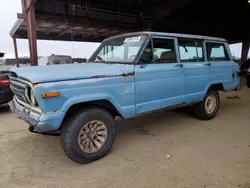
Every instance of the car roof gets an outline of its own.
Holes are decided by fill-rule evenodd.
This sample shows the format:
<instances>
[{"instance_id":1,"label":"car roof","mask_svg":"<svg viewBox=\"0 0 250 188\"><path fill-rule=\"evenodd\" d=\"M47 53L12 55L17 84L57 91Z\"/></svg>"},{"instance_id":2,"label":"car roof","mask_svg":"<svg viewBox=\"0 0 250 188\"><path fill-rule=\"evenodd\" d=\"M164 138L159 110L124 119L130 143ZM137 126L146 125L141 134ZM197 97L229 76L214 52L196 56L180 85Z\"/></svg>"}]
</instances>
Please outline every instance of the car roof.
<instances>
[{"instance_id":1,"label":"car roof","mask_svg":"<svg viewBox=\"0 0 250 188\"><path fill-rule=\"evenodd\" d=\"M108 38L104 40L104 41L112 39L119 37L128 37L132 35L146 35L144 34L151 36L168 37L186 38L191 39L209 40L210 41L227 42L226 40L222 38L206 36L198 35L183 34L175 33L171 33L157 32L144 31L140 32L136 32L123 34L111 37Z\"/></svg>"}]
</instances>

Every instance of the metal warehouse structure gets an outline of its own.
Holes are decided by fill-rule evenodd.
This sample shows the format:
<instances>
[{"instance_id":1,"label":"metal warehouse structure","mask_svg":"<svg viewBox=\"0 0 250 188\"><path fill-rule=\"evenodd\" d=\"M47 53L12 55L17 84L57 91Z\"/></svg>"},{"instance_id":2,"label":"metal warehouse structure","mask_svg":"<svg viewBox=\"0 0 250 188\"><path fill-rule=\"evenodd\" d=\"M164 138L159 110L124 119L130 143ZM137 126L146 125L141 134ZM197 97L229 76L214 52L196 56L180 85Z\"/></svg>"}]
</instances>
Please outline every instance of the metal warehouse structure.
<instances>
[{"instance_id":1,"label":"metal warehouse structure","mask_svg":"<svg viewBox=\"0 0 250 188\"><path fill-rule=\"evenodd\" d=\"M37 39L52 40L100 42L107 37L133 31L148 30L155 31L184 33L204 35L226 38L230 43L243 42L242 60L246 60L249 49L250 33L247 26L247 21L250 20L250 0L239 0L235 1L221 0L212 0L208 1L194 0L99 0L22 0L23 12L17 15L18 19L10 32L14 42L16 57L18 57L16 42L17 38L29 39L30 56L32 65L37 65Z\"/></svg>"}]
</instances>

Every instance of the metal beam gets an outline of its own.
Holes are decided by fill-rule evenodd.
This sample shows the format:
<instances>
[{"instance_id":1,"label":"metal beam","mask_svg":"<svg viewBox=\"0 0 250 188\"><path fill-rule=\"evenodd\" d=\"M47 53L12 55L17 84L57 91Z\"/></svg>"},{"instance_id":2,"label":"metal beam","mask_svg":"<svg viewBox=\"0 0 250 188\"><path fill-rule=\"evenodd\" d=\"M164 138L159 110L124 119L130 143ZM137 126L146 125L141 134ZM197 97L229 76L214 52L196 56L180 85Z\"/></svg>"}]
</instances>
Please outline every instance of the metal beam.
<instances>
[{"instance_id":1,"label":"metal beam","mask_svg":"<svg viewBox=\"0 0 250 188\"><path fill-rule=\"evenodd\" d=\"M26 20L27 16L27 14L25 13L17 13L17 18L20 19Z\"/></svg>"},{"instance_id":2,"label":"metal beam","mask_svg":"<svg viewBox=\"0 0 250 188\"><path fill-rule=\"evenodd\" d=\"M74 37L80 34L85 32L86 30L86 28L84 28L77 31L78 32L73 32L72 35Z\"/></svg>"},{"instance_id":3,"label":"metal beam","mask_svg":"<svg viewBox=\"0 0 250 188\"><path fill-rule=\"evenodd\" d=\"M41 21L36 23L36 27L38 28L43 24L45 23L42 21Z\"/></svg>"},{"instance_id":4,"label":"metal beam","mask_svg":"<svg viewBox=\"0 0 250 188\"><path fill-rule=\"evenodd\" d=\"M16 62L16 66L19 67L19 60L17 46L16 38L14 35L13 40L14 47Z\"/></svg>"},{"instance_id":5,"label":"metal beam","mask_svg":"<svg viewBox=\"0 0 250 188\"><path fill-rule=\"evenodd\" d=\"M45 33L46 36L50 34L55 28L61 25L61 23L56 23L58 24L55 24L52 28L48 29Z\"/></svg>"},{"instance_id":6,"label":"metal beam","mask_svg":"<svg viewBox=\"0 0 250 188\"><path fill-rule=\"evenodd\" d=\"M60 33L59 33L57 37L61 37L62 36L66 33L70 31L71 31L71 27L69 27L66 29Z\"/></svg>"},{"instance_id":7,"label":"metal beam","mask_svg":"<svg viewBox=\"0 0 250 188\"><path fill-rule=\"evenodd\" d=\"M27 21L26 19L27 25L27 31L28 35L29 43L30 54L31 66L37 66L38 64L37 46L36 26L35 13L35 8L34 4L31 3L34 1L30 0L26 0L25 2L27 14ZM28 11L27 10L27 4L29 4Z\"/></svg>"},{"instance_id":8,"label":"metal beam","mask_svg":"<svg viewBox=\"0 0 250 188\"><path fill-rule=\"evenodd\" d=\"M243 41L242 43L242 47L241 60L242 62L247 60L249 50L249 46L250 42L248 41Z\"/></svg>"}]
</instances>

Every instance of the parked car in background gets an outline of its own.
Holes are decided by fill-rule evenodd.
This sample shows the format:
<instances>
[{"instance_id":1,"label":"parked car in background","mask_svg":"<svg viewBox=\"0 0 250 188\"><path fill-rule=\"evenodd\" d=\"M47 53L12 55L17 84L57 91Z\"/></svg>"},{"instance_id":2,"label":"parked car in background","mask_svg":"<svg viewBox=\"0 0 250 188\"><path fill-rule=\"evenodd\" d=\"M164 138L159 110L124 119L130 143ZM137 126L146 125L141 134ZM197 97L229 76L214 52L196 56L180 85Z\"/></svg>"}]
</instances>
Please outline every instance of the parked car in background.
<instances>
[{"instance_id":1,"label":"parked car in background","mask_svg":"<svg viewBox=\"0 0 250 188\"><path fill-rule=\"evenodd\" d=\"M14 95L9 86L10 86L10 83L9 78L7 72L8 71L0 71L0 104L4 104L7 103L12 100Z\"/></svg>"},{"instance_id":2,"label":"parked car in background","mask_svg":"<svg viewBox=\"0 0 250 188\"><path fill-rule=\"evenodd\" d=\"M48 56L41 57L43 58L38 59L38 65L41 66L48 65L63 64L72 64L73 62L73 60L71 56L63 55L53 55L55 54Z\"/></svg>"},{"instance_id":3,"label":"parked car in background","mask_svg":"<svg viewBox=\"0 0 250 188\"><path fill-rule=\"evenodd\" d=\"M125 119L161 109L186 106L192 106L195 115L202 120L209 120L215 117L219 109L220 103L219 91L237 90L240 84L238 76L239 70L238 64L233 61L228 44L225 39L210 37L178 34L147 32L138 32L112 37L104 40L88 61L88 63L78 64L36 67L12 69L13 73L11 80L12 89L15 94L14 100L10 104L11 109L30 125L30 132L45 133L56 131L60 131L60 139L63 150L70 159L79 163L87 163L102 158L110 151L115 140L116 130L114 119L117 115Z\"/></svg>"}]
</instances>

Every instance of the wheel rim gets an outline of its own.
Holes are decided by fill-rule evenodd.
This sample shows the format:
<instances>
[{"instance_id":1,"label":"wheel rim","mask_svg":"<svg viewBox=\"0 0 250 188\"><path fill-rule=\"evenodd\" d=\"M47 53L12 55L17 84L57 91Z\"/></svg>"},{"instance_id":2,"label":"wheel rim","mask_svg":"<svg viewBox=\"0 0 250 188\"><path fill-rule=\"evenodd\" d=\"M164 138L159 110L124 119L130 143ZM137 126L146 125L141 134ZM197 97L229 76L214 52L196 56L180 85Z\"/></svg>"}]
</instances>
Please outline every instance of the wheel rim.
<instances>
[{"instance_id":1,"label":"wheel rim","mask_svg":"<svg viewBox=\"0 0 250 188\"><path fill-rule=\"evenodd\" d=\"M206 99L205 104L205 109L208 114L212 114L216 109L217 105L217 100L216 95L212 93L213 94L209 94Z\"/></svg>"},{"instance_id":2,"label":"wheel rim","mask_svg":"<svg viewBox=\"0 0 250 188\"><path fill-rule=\"evenodd\" d=\"M108 133L107 128L103 122L96 120L86 123L81 129L78 138L78 144L82 151L86 152L87 153L94 153L98 151L103 147L106 142L108 135Z\"/></svg>"}]
</instances>

